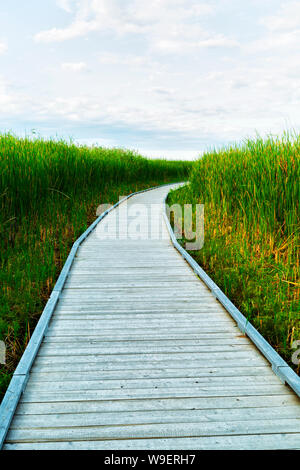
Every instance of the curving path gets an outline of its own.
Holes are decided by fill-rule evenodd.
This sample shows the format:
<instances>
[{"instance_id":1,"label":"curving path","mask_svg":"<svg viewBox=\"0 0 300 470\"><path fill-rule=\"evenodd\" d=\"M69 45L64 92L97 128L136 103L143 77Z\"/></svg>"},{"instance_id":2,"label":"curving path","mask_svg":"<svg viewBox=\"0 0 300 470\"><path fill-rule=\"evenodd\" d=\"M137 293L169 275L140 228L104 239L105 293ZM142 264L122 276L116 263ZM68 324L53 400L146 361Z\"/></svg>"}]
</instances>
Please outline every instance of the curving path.
<instances>
[{"instance_id":1,"label":"curving path","mask_svg":"<svg viewBox=\"0 0 300 470\"><path fill-rule=\"evenodd\" d=\"M4 444L4 449L219 449L300 449L300 414L299 399L289 387L282 384L266 360L247 337L243 336L230 316L172 245L162 215L164 209L163 202L170 187L162 187L132 197L108 214L80 246L46 334L32 368L27 386L20 400ZM140 224L140 239L133 239L137 219ZM115 233L119 226L122 230L116 238ZM131 240L123 230L128 227ZM147 238L147 230L151 231L153 237Z\"/></svg>"}]
</instances>

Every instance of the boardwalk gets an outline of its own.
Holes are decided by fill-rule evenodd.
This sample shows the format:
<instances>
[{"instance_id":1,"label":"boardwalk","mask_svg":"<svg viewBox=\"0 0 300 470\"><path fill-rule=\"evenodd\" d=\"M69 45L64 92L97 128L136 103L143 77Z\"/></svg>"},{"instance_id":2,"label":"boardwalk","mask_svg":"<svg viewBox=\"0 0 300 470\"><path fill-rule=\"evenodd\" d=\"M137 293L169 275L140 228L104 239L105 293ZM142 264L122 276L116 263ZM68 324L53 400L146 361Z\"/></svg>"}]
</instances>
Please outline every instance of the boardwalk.
<instances>
[{"instance_id":1,"label":"boardwalk","mask_svg":"<svg viewBox=\"0 0 300 470\"><path fill-rule=\"evenodd\" d=\"M137 195L128 200L128 209L134 212L138 203L153 209L151 215L151 230L156 233L160 223L163 236L158 239L127 239L123 234L120 240L114 236L114 219L118 213L122 228L128 225L134 233L124 203L110 213L80 247L54 313L48 330L32 368L27 386L21 398L6 438L4 449L213 449L300 449L300 414L299 399L289 387L281 383L266 360L249 339L242 335L233 320L173 246L162 219L163 201L169 187L163 187ZM101 240L101 229L107 225L109 237ZM141 223L141 234L145 236L145 225ZM140 220L147 223L147 213Z\"/></svg>"}]
</instances>

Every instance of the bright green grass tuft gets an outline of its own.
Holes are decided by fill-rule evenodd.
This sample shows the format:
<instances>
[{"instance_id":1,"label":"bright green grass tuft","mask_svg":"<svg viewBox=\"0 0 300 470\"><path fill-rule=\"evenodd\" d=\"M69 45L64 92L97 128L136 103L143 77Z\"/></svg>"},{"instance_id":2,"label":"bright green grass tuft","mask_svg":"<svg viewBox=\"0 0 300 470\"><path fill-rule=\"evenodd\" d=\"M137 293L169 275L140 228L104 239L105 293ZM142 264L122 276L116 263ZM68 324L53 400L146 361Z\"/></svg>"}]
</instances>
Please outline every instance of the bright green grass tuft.
<instances>
[{"instance_id":1,"label":"bright green grass tuft","mask_svg":"<svg viewBox=\"0 0 300 470\"><path fill-rule=\"evenodd\" d=\"M0 140L0 286L0 339L5 341L7 348L7 364L0 367L0 394L4 392L40 315L73 243L95 218L98 205L104 203L114 203L118 201L119 196L160 184L186 179L191 166L189 162L144 159L133 152L114 149L80 147L64 142L22 139L9 135L1 135Z\"/></svg>"},{"instance_id":2,"label":"bright green grass tuft","mask_svg":"<svg viewBox=\"0 0 300 470\"><path fill-rule=\"evenodd\" d=\"M205 242L202 250L190 253L241 311L298 373L300 367L291 363L292 345L295 340L300 340L299 281L299 261L300 135L292 138L285 134L281 140L273 138L250 140L241 145L207 153L195 163L190 178L190 185L171 193L168 203L205 203Z\"/></svg>"}]
</instances>

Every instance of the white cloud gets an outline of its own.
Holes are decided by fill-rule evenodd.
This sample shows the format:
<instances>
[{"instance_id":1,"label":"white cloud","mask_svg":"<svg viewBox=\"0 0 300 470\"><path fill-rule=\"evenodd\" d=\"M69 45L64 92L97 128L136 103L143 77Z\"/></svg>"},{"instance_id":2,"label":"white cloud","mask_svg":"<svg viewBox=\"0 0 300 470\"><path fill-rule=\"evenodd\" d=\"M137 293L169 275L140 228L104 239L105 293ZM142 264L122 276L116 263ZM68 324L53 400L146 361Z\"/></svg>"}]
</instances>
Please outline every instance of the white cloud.
<instances>
[{"instance_id":1,"label":"white cloud","mask_svg":"<svg viewBox=\"0 0 300 470\"><path fill-rule=\"evenodd\" d=\"M200 48L206 47L210 48L219 47L235 47L239 46L239 45L238 41L228 38L222 35L217 35L216 37L212 37L198 42L197 44L196 42L196 46Z\"/></svg>"},{"instance_id":2,"label":"white cloud","mask_svg":"<svg viewBox=\"0 0 300 470\"><path fill-rule=\"evenodd\" d=\"M8 48L6 43L0 42L0 55L6 52Z\"/></svg>"},{"instance_id":3,"label":"white cloud","mask_svg":"<svg viewBox=\"0 0 300 470\"><path fill-rule=\"evenodd\" d=\"M300 3L297 1L289 1L282 3L278 11L271 15L259 19L259 23L266 27L266 33L261 37L249 44L245 49L253 53L268 51L275 51L279 49L285 49L285 53L287 54L300 47Z\"/></svg>"},{"instance_id":4,"label":"white cloud","mask_svg":"<svg viewBox=\"0 0 300 470\"><path fill-rule=\"evenodd\" d=\"M36 42L58 42L86 35L91 32L98 31L109 31L119 36L124 34L137 33L144 35L157 36L157 34L166 36L174 34L185 34L189 31L199 29L197 25L190 24L187 29L186 23L190 22L195 23L195 18L199 21L203 19L208 15L213 13L214 9L211 4L205 1L193 0L154 0L151 2L144 0L133 0L124 2L120 0L79 0L75 3L76 8L73 19L70 25L65 28L53 28L39 32L35 36ZM66 10L71 12L70 2L60 1L60 6Z\"/></svg>"},{"instance_id":5,"label":"white cloud","mask_svg":"<svg viewBox=\"0 0 300 470\"><path fill-rule=\"evenodd\" d=\"M16 105L15 90L25 89L31 99L24 107L24 115L45 125L63 129L77 137L93 137L91 129L101 138L112 138L117 145L128 146L128 134L134 143L140 137L145 139L145 148L152 148L156 138L161 142L182 142L178 149L207 137L212 145L217 141L237 140L256 131L263 132L280 130L286 122L293 122L300 127L300 19L296 2L286 1L277 9L280 0L270 0L262 3L257 0L246 0L241 11L235 0L151 0L57 0L52 18L57 14L59 5L62 19L59 24L49 24L35 36L36 41L54 43L49 50L46 66L42 56L43 48L33 47L34 62L30 66L17 69L22 62L17 60L7 76L14 77L14 87L0 87L0 101L4 117L8 103ZM89 41L76 41L76 48L67 39L88 37ZM57 56L61 65L57 68ZM37 63L41 65L38 69L33 65Z\"/></svg>"},{"instance_id":6,"label":"white cloud","mask_svg":"<svg viewBox=\"0 0 300 470\"><path fill-rule=\"evenodd\" d=\"M0 79L0 110L4 110L2 109L6 106L10 106L12 101L12 99L9 93L8 94L7 86L4 80L2 79Z\"/></svg>"},{"instance_id":7,"label":"white cloud","mask_svg":"<svg viewBox=\"0 0 300 470\"><path fill-rule=\"evenodd\" d=\"M123 55L114 53L102 53L99 58L99 62L103 64L112 65L119 65L136 66L140 66L151 65L151 59L150 59L145 56L141 56L130 54Z\"/></svg>"},{"instance_id":8,"label":"white cloud","mask_svg":"<svg viewBox=\"0 0 300 470\"><path fill-rule=\"evenodd\" d=\"M245 51L249 52L254 53L273 51L283 50L285 54L289 55L290 53L294 53L295 49L299 50L300 46L300 29L298 30L283 32L272 32L257 40L244 47Z\"/></svg>"},{"instance_id":9,"label":"white cloud","mask_svg":"<svg viewBox=\"0 0 300 470\"><path fill-rule=\"evenodd\" d=\"M172 40L168 39L162 39L156 42L155 45L156 48L164 52L177 53L183 53L185 54L193 51L194 50L208 48L227 48L238 47L239 43L235 40L226 37L222 35L216 35L218 36L213 36L200 40L191 41L180 38Z\"/></svg>"},{"instance_id":10,"label":"white cloud","mask_svg":"<svg viewBox=\"0 0 300 470\"><path fill-rule=\"evenodd\" d=\"M117 33L135 32L142 31L142 28L133 21L127 19L124 14L125 8L120 4L118 0L78 0L76 3L76 10L73 21L67 28L52 28L48 30L42 31L35 35L36 42L58 42L82 36L94 31L114 31Z\"/></svg>"},{"instance_id":11,"label":"white cloud","mask_svg":"<svg viewBox=\"0 0 300 470\"><path fill-rule=\"evenodd\" d=\"M94 22L76 21L70 27L63 29L53 28L49 30L43 31L35 35L35 40L38 42L43 42L47 43L54 42L59 42L70 39L87 34L87 33L98 29L98 24Z\"/></svg>"},{"instance_id":12,"label":"white cloud","mask_svg":"<svg viewBox=\"0 0 300 470\"><path fill-rule=\"evenodd\" d=\"M160 95L169 96L174 95L175 91L176 90L169 88L171 87L152 87L151 91L155 93Z\"/></svg>"},{"instance_id":13,"label":"white cloud","mask_svg":"<svg viewBox=\"0 0 300 470\"><path fill-rule=\"evenodd\" d=\"M289 32L294 29L299 29L300 25L300 5L299 1L287 1L282 4L277 14L261 19L260 23L266 26L269 30L274 31L285 31Z\"/></svg>"},{"instance_id":14,"label":"white cloud","mask_svg":"<svg viewBox=\"0 0 300 470\"><path fill-rule=\"evenodd\" d=\"M72 8L74 5L74 0L56 0L57 5L62 9L71 14Z\"/></svg>"},{"instance_id":15,"label":"white cloud","mask_svg":"<svg viewBox=\"0 0 300 470\"><path fill-rule=\"evenodd\" d=\"M67 63L63 63L62 66L61 66L63 70L72 71L74 72L81 71L87 68L87 66L85 62L65 62Z\"/></svg>"},{"instance_id":16,"label":"white cloud","mask_svg":"<svg viewBox=\"0 0 300 470\"><path fill-rule=\"evenodd\" d=\"M120 0L78 0L75 5L76 9L74 13L72 22L65 28L53 28L39 32L35 37L36 42L60 42L74 38L84 36L92 32L108 32L118 38L127 34L139 34L146 42L148 49L153 52L158 51L164 54L181 54L192 53L196 50L218 48L233 48L239 46L238 41L223 34L205 30L205 19L210 15L214 14L216 9L211 2L198 0L154 0L150 2L143 0L132 0L124 2ZM118 64L135 65L142 64L141 57L134 59L129 53L126 58L118 60ZM111 64L116 63L113 54L104 53L100 61ZM62 7L70 9L70 3L63 2Z\"/></svg>"},{"instance_id":17,"label":"white cloud","mask_svg":"<svg viewBox=\"0 0 300 470\"><path fill-rule=\"evenodd\" d=\"M19 92L14 92L11 90L11 86L9 82L4 78L0 76L0 118L4 115L7 116L15 115L23 111L25 105L28 104L30 100L23 94Z\"/></svg>"}]
</instances>

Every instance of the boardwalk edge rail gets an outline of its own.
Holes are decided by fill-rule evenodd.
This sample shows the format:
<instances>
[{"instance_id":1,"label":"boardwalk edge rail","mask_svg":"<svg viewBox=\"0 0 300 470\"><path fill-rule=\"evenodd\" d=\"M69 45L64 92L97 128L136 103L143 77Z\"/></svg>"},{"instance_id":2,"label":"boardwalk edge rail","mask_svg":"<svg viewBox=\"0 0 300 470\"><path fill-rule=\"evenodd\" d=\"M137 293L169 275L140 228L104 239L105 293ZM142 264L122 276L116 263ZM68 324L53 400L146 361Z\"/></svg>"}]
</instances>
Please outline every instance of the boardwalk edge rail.
<instances>
[{"instance_id":1,"label":"boardwalk edge rail","mask_svg":"<svg viewBox=\"0 0 300 470\"><path fill-rule=\"evenodd\" d=\"M115 204L100 215L74 243L55 285L36 326L29 342L23 354L13 375L0 407L0 450L1 450L17 406L21 396L26 386L31 368L47 330L51 318L66 280L77 251L80 245L95 228L104 217L119 205L131 197L138 194L156 189L160 187L169 186L175 183L168 183L166 184L131 193L120 200Z\"/></svg>"},{"instance_id":2,"label":"boardwalk edge rail","mask_svg":"<svg viewBox=\"0 0 300 470\"><path fill-rule=\"evenodd\" d=\"M168 195L167 195L164 202L165 208L163 215L171 240L174 246L193 269L194 271L207 286L211 291L216 299L220 302L231 316L236 322L238 327L243 334L247 335L271 365L274 372L284 384L288 384L292 388L296 394L300 397L300 378L266 340L234 305L229 299L200 266L198 264L178 242L169 221L167 214L167 208L166 203Z\"/></svg>"}]
</instances>

